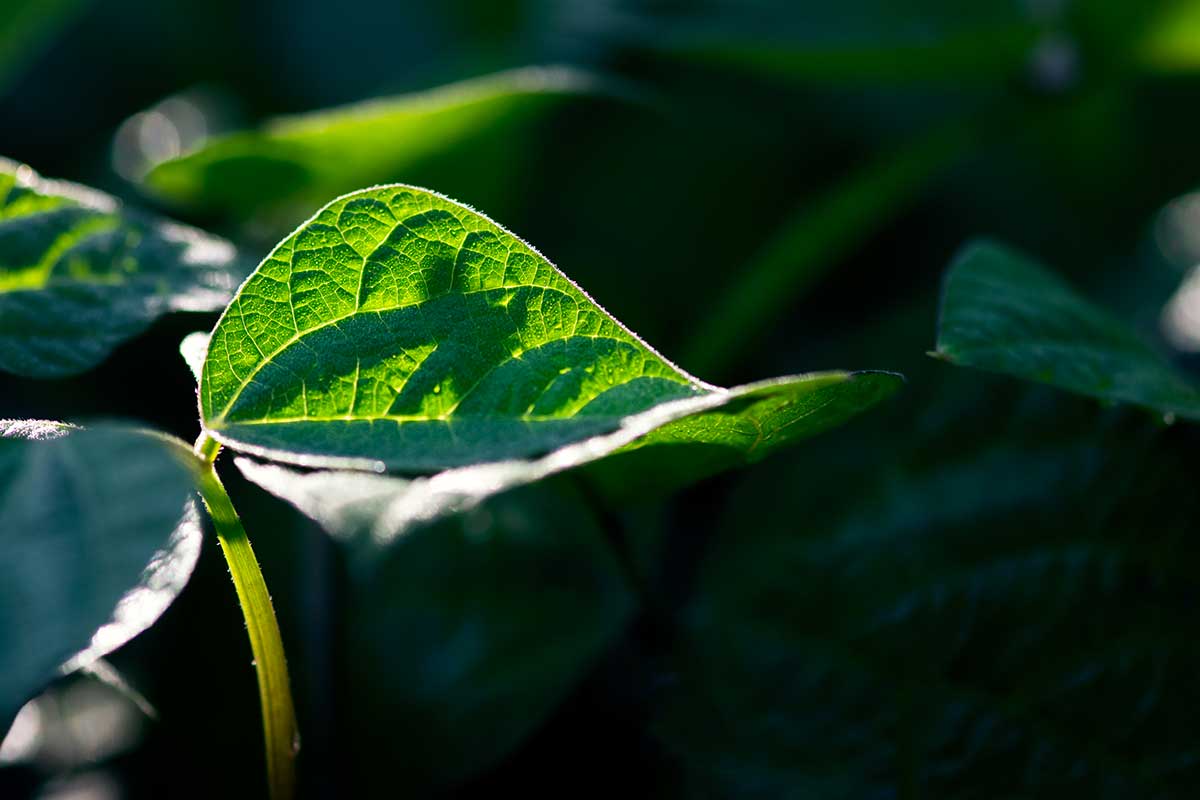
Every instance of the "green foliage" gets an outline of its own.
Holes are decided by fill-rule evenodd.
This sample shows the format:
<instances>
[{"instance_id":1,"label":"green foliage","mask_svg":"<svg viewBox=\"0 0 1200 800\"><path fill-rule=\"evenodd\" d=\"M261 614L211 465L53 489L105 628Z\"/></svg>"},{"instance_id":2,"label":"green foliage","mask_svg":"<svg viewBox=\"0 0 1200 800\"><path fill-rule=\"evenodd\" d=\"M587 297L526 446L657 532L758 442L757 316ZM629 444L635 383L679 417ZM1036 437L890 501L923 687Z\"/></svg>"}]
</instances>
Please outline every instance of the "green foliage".
<instances>
[{"instance_id":1,"label":"green foliage","mask_svg":"<svg viewBox=\"0 0 1200 800\"><path fill-rule=\"evenodd\" d=\"M409 790L422 793L452 784L496 763L543 723L624 629L636 608L636 599L596 520L577 497L540 486L520 489L491 500L471 512L411 531L382 554L370 540L356 540L351 556L366 548L370 566L356 570L347 601L344 641L352 653L349 706L353 725L368 725L378 717L403 721L389 737L363 742L354 751L355 770L383 781L400 772ZM385 694L375 690L381 684L391 687Z\"/></svg>"},{"instance_id":2,"label":"green foliage","mask_svg":"<svg viewBox=\"0 0 1200 800\"><path fill-rule=\"evenodd\" d=\"M14 77L58 29L71 20L87 0L8 0L0 8L0 95L4 92Z\"/></svg>"},{"instance_id":3,"label":"green foliage","mask_svg":"<svg viewBox=\"0 0 1200 800\"><path fill-rule=\"evenodd\" d=\"M240 269L235 252L229 243L192 228L151 218L125 208L113 197L73 184L42 179L29 168L0 158L0 370L38 378L64 377L89 369L105 358L117 345L140 332L162 314L173 311L213 311L222 308L232 293Z\"/></svg>"},{"instance_id":4,"label":"green foliage","mask_svg":"<svg viewBox=\"0 0 1200 800\"><path fill-rule=\"evenodd\" d=\"M612 499L674 490L731 467L759 461L777 449L840 424L893 393L901 379L889 373L828 373L781 379L668 403L622 418L612 433L588 437L533 460L513 459L449 469L428 478L409 479L350 471L303 472L238 458L237 465L248 479L300 509L336 535L381 544L392 542L415 525L472 509L489 497L581 467L588 468L587 477Z\"/></svg>"},{"instance_id":5,"label":"green foliage","mask_svg":"<svg viewBox=\"0 0 1200 800\"><path fill-rule=\"evenodd\" d=\"M1197 582L1195 459L1200 421L1200 236L1196 0L797 2L406 3L364 0L331 16L325 5L124 1L72 17L73 3L16 3L0 12L0 150L118 193L137 190L230 241L129 209L114 198L4 162L0 174L0 418L137 416L190 440L106 425L86 429L29 420L0 423L0 722L44 687L105 655L160 712L121 756L64 761L46 724L37 754L15 765L11 738L0 753L0 797L57 794L63 773L113 782L116 793L238 797L344 796L647 795L684 798L1187 798L1200 783L1194 631ZM52 686L23 716L83 730ZM571 278L506 228L448 196L472 203L568 265ZM170 352L185 333L196 397ZM201 519L197 489L216 540L196 562ZM232 622L221 547L246 625ZM213 313L201 323L159 316L178 309ZM469 80L404 95L439 75ZM988 231L1022 248L978 241Z\"/></svg>"},{"instance_id":6,"label":"green foliage","mask_svg":"<svg viewBox=\"0 0 1200 800\"><path fill-rule=\"evenodd\" d=\"M947 275L943 295L936 354L952 363L1015 375L1113 402L1131 402L1170 415L1200 420L1200 391L1179 375L1167 362L1128 327L1086 302L1061 280L1038 265L1007 248L985 243L969 246L957 259Z\"/></svg>"},{"instance_id":7,"label":"green foliage","mask_svg":"<svg viewBox=\"0 0 1200 800\"><path fill-rule=\"evenodd\" d=\"M20 706L59 673L59 669L85 666L107 654L152 625L185 585L199 556L201 532L199 516L191 498L192 482L188 471L155 435L105 424L83 431L53 422L0 420L0 681L0 728L6 728Z\"/></svg>"},{"instance_id":8,"label":"green foliage","mask_svg":"<svg viewBox=\"0 0 1200 800\"><path fill-rule=\"evenodd\" d=\"M419 472L537 455L629 425L634 415L669 406L657 424L736 403L740 412L709 414L663 435L662 441L691 440L751 452L765 439L764 452L790 433L809 434L810 425L792 426L816 410L832 418L846 417L824 397L811 408L795 400L811 391L813 379L804 377L726 391L708 385L677 369L600 308L540 254L489 219L439 195L404 185L355 192L328 205L275 249L240 290L211 335L200 386L201 410L206 429L221 442L242 451L309 466L351 466ZM851 378L843 374L815 380L834 383ZM765 425L772 430L767 437L748 435Z\"/></svg>"},{"instance_id":9,"label":"green foliage","mask_svg":"<svg viewBox=\"0 0 1200 800\"><path fill-rule=\"evenodd\" d=\"M1029 396L968 402L955 392L962 380L936 386L942 397L922 398L939 423L914 436L879 441L880 426L833 448L807 450L790 466L746 483L706 557L682 639L669 664L676 676L655 727L665 746L684 761L693 793L743 797L869 797L908 792L941 797L1002 796L1187 797L1197 779L1194 737L1182 734L1177 710L1198 702L1192 676L1200 663L1192 628L1192 577L1178 566L1197 557L1188 430L1160 428L1141 416L1099 409L1067 396ZM962 409L1014 421L1000 438L977 431ZM863 460L876 464L864 481Z\"/></svg>"},{"instance_id":10,"label":"green foliage","mask_svg":"<svg viewBox=\"0 0 1200 800\"><path fill-rule=\"evenodd\" d=\"M577 70L555 67L529 67L437 88L429 91L372 100L351 106L268 120L259 131L233 133L204 143L198 150L154 166L144 179L150 191L179 204L229 212L243 220L255 215L291 224L313 206L334 196L368 185L410 176L414 169L439 157L476 162L471 151L480 149L479 134L486 131L490 140L518 142L528 135L529 124L567 98L606 90L596 78ZM488 180L517 179L504 169L516 153L500 151L487 158ZM471 194L479 191L480 171L475 171Z\"/></svg>"}]
</instances>

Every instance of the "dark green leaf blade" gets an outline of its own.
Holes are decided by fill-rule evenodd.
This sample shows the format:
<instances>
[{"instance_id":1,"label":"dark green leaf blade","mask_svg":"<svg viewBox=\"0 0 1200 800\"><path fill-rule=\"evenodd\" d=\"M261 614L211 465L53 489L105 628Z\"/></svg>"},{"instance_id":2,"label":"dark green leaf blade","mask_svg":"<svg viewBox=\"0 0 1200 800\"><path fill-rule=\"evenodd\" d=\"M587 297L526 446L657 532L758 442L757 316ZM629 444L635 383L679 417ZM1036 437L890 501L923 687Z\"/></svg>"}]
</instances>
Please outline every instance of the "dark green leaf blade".
<instances>
[{"instance_id":1,"label":"dark green leaf blade","mask_svg":"<svg viewBox=\"0 0 1200 800\"><path fill-rule=\"evenodd\" d=\"M225 305L243 272L231 244L195 229L145 216L122 207L115 198L74 184L42 179L30 168L0 158L0 369L29 377L52 378L74 375L98 364L116 345L142 331L160 315L173 311L217 311Z\"/></svg>"},{"instance_id":2,"label":"dark green leaf blade","mask_svg":"<svg viewBox=\"0 0 1200 800\"><path fill-rule=\"evenodd\" d=\"M575 499L543 485L522 488L491 499L473 512L415 529L382 553L372 546L349 584L341 640L346 643L349 695L345 708L355 729L366 729L380 720L404 720L389 736L371 737L351 754L356 774L372 776L406 794L429 796L497 763L545 722L629 623L636 599L593 516Z\"/></svg>"},{"instance_id":3,"label":"dark green leaf blade","mask_svg":"<svg viewBox=\"0 0 1200 800\"><path fill-rule=\"evenodd\" d=\"M21 704L65 667L82 667L107 654L150 626L182 590L200 554L201 529L188 470L158 437L110 424L83 431L56 423L4 420L0 422L0 729L4 729Z\"/></svg>"},{"instance_id":4,"label":"dark green leaf blade","mask_svg":"<svg viewBox=\"0 0 1200 800\"><path fill-rule=\"evenodd\" d=\"M1027 258L1007 248L988 242L969 246L952 264L944 286L936 354L952 363L1017 376L1108 401L1133 403L1169 415L1200 420L1200 391L1179 374L1161 356L1124 324L1089 304L1060 279Z\"/></svg>"},{"instance_id":5,"label":"dark green leaf blade","mask_svg":"<svg viewBox=\"0 0 1200 800\"><path fill-rule=\"evenodd\" d=\"M666 407L661 423L751 398L808 391L821 376L802 376L727 390L711 386L676 368L613 318L530 246L482 215L434 193L397 184L360 191L334 201L281 243L242 287L211 335L200 386L201 415L207 429L217 440L240 451L298 464L418 472L536 456L621 429L639 414ZM733 428L721 433L717 417L709 434L733 442ZM848 380L847 373L830 373L829 381Z\"/></svg>"},{"instance_id":6,"label":"dark green leaf blade","mask_svg":"<svg viewBox=\"0 0 1200 800\"><path fill-rule=\"evenodd\" d=\"M703 567L672 665L677 679L665 693L655 728L665 746L684 763L693 787L720 796L893 797L907 792L930 797L1190 796L1200 768L1200 727L1176 710L1196 703L1195 674L1200 658L1191 630L1197 544L1193 532L1198 505L1190 469L1194 429L1157 427L1143 417L1039 390L1016 400L1021 411L990 432L943 414L907 445L877 431L852 446L806 449L787 471L752 476L729 506ZM961 396L938 410L976 406Z\"/></svg>"}]
</instances>

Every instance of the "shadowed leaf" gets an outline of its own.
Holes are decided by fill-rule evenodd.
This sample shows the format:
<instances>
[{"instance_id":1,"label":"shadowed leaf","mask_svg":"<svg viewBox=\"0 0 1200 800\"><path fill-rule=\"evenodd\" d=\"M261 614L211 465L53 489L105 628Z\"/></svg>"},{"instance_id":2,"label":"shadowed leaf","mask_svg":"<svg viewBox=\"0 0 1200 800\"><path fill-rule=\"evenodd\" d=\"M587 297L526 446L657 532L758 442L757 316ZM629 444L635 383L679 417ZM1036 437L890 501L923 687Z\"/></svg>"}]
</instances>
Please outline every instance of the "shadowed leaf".
<instances>
[{"instance_id":1,"label":"shadowed leaf","mask_svg":"<svg viewBox=\"0 0 1200 800\"><path fill-rule=\"evenodd\" d=\"M201 529L189 473L160 440L148 434L110 425L84 430L49 422L0 420L0 730L5 729L20 705L65 668L86 667L150 626L183 589L200 553Z\"/></svg>"},{"instance_id":2,"label":"shadowed leaf","mask_svg":"<svg viewBox=\"0 0 1200 800\"><path fill-rule=\"evenodd\" d=\"M938 332L937 355L954 364L969 366L1045 383L1107 401L1132 403L1170 415L1200 420L1200 391L1173 369L1167 361L1125 325L1087 302L1056 276L1016 252L992 243L971 245L956 260L946 277Z\"/></svg>"},{"instance_id":3,"label":"shadowed leaf","mask_svg":"<svg viewBox=\"0 0 1200 800\"><path fill-rule=\"evenodd\" d=\"M74 184L42 179L28 167L0 159L0 369L31 377L54 378L76 374L95 366L123 341L139 333L159 316L172 311L217 311L225 305L243 271L230 244L195 229L145 216L122 207L115 198Z\"/></svg>"}]
</instances>

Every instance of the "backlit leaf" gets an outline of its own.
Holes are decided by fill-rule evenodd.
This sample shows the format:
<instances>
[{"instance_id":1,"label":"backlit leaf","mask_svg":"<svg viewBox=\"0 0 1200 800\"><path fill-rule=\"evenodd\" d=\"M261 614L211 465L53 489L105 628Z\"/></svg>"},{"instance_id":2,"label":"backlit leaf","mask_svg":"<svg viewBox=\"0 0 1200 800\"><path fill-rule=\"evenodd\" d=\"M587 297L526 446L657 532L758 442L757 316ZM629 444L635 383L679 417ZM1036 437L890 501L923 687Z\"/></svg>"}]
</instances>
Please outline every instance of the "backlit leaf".
<instances>
[{"instance_id":1,"label":"backlit leaf","mask_svg":"<svg viewBox=\"0 0 1200 800\"><path fill-rule=\"evenodd\" d=\"M413 526L472 509L491 496L585 465L597 468L591 477L612 497L673 489L728 468L762 459L778 447L830 428L882 399L897 387L897 377L886 373L825 373L788 379L667 403L625 418L616 431L569 444L541 458L477 464L444 471L430 477L408 479L344 470L305 472L239 458L236 463L247 478L297 507L338 537L386 545Z\"/></svg>"},{"instance_id":2,"label":"backlit leaf","mask_svg":"<svg viewBox=\"0 0 1200 800\"><path fill-rule=\"evenodd\" d=\"M900 379L879 374L861 378L845 373L786 378L729 390L711 386L679 370L604 311L538 252L482 215L429 191L398 185L360 191L332 202L277 247L243 286L212 333L200 385L201 414L206 428L218 441L243 452L298 464L418 472L536 456L622 428L631 416L666 407L662 424L696 412L726 410L664 437L710 438L747 454L765 442L770 448L812 428L795 424L815 411L801 401L815 386L850 381L878 387L866 403L853 399L846 409L817 404L821 420L842 419L883 397ZM773 428L767 439L747 434L765 422Z\"/></svg>"}]
</instances>

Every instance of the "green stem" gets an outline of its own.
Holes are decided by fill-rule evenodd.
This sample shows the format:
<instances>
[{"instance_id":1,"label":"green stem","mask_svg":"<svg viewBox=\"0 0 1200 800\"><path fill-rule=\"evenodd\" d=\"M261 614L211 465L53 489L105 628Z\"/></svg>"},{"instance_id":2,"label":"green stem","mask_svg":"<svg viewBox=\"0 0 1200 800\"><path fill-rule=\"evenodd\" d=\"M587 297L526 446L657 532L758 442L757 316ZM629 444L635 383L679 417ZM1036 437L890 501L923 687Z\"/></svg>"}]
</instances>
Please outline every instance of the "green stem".
<instances>
[{"instance_id":1,"label":"green stem","mask_svg":"<svg viewBox=\"0 0 1200 800\"><path fill-rule=\"evenodd\" d=\"M213 521L221 548L227 562L247 627L256 670L263 721L270 800L291 800L295 785L295 762L299 741L283 644L270 596L249 540L231 501L213 466L220 445L203 433L194 448L202 462L197 470L198 487Z\"/></svg>"}]
</instances>

